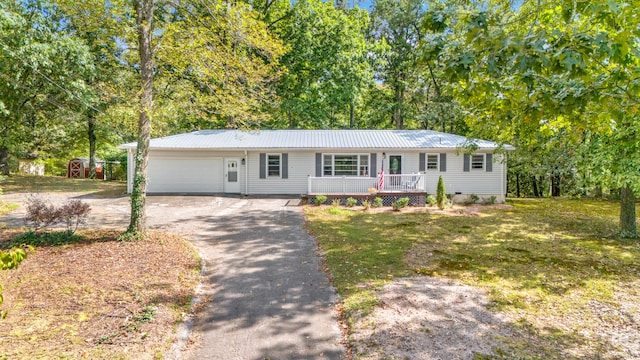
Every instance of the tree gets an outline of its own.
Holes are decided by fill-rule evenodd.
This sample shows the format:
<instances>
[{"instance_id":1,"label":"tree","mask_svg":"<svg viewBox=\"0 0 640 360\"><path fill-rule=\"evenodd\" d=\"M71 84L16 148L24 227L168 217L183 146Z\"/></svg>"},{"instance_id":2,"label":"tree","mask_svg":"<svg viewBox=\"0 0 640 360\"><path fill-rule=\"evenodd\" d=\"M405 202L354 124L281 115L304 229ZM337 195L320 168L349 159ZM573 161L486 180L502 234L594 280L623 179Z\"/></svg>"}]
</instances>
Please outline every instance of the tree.
<instances>
[{"instance_id":1,"label":"tree","mask_svg":"<svg viewBox=\"0 0 640 360\"><path fill-rule=\"evenodd\" d=\"M281 99L280 110L281 117L274 127L305 128L339 128L356 126L355 107L371 80L371 73L366 59L367 49L365 34L369 19L367 11L355 7L350 9L336 8L330 3L319 0L302 0L295 3L280 16L274 14L264 17L268 19L278 17L271 22L273 32L279 36L288 49L281 59L285 71L276 85L277 92ZM274 8L282 13L281 8Z\"/></svg>"},{"instance_id":2,"label":"tree","mask_svg":"<svg viewBox=\"0 0 640 360\"><path fill-rule=\"evenodd\" d=\"M575 161L581 166L574 168L595 183L621 189L621 237L636 237L634 194L640 191L640 154L628 151L639 148L640 136L637 132L637 115L640 105L640 69L638 48L640 12L637 6L602 0L585 2L574 0L560 2L543 0L515 6L508 1L451 8L432 15L445 19L449 33L430 45L425 53L429 59L436 58L447 65L446 73L451 87L468 112L467 122L476 135L480 133L504 143L529 143L540 134L549 134L565 144L565 148L588 149L589 161Z\"/></svg>"},{"instance_id":3,"label":"tree","mask_svg":"<svg viewBox=\"0 0 640 360\"><path fill-rule=\"evenodd\" d=\"M202 128L255 128L272 117L270 109L276 108L278 100L273 88L280 75L280 59L284 51L282 43L266 30L266 25L248 5L243 3L230 4L216 1L193 0L170 10L172 16L163 22L162 45L156 53L156 65L157 96L156 117L161 125L166 126L168 131L191 130Z\"/></svg>"},{"instance_id":4,"label":"tree","mask_svg":"<svg viewBox=\"0 0 640 360\"><path fill-rule=\"evenodd\" d=\"M437 187L436 196L436 203L439 209L442 210L446 207L446 192L444 182L442 176L439 176Z\"/></svg>"},{"instance_id":5,"label":"tree","mask_svg":"<svg viewBox=\"0 0 640 360\"><path fill-rule=\"evenodd\" d=\"M151 126L153 110L153 71L154 63L152 45L154 0L137 0L135 2L138 39L138 49L140 65L140 96L138 130L138 137L135 158L135 168L131 198L131 218L127 233L134 235L146 233L146 201L147 175L150 139Z\"/></svg>"},{"instance_id":6,"label":"tree","mask_svg":"<svg viewBox=\"0 0 640 360\"><path fill-rule=\"evenodd\" d=\"M90 1L79 2L71 0L65 0L56 2L65 16L65 28L77 38L85 43L88 48L90 57L96 71L88 74L87 78L83 79L87 85L87 90L83 95L84 106L80 114L84 119L86 126L82 129L86 132L89 148L89 177L94 178L96 174L96 153L99 140L105 143L109 137L104 129L114 130L123 123L123 116L113 117L106 113L110 106L116 105L120 100L116 87L122 88L127 71L122 64L122 56L123 50L117 44L117 39L123 37L124 30L128 26L123 26L121 4L116 2ZM116 136L114 140L122 143L122 137Z\"/></svg>"},{"instance_id":7,"label":"tree","mask_svg":"<svg viewBox=\"0 0 640 360\"><path fill-rule=\"evenodd\" d=\"M9 156L24 153L37 153L41 151L58 151L74 143L68 139L68 132L73 130L76 124L75 114L83 107L82 94L86 93L86 85L82 79L93 72L94 68L84 44L70 34L62 30L60 16L57 8L48 2L22 1L10 1L2 4L0 10L0 173L9 174Z\"/></svg>"},{"instance_id":8,"label":"tree","mask_svg":"<svg viewBox=\"0 0 640 360\"><path fill-rule=\"evenodd\" d=\"M417 47L421 39L420 24L423 11L423 2L419 0L376 0L372 14L370 38L377 43L374 62L376 66L376 78L387 85L392 97L391 120L397 130L405 128L409 111L409 94L416 88L419 77L419 69L417 59Z\"/></svg>"}]
</instances>

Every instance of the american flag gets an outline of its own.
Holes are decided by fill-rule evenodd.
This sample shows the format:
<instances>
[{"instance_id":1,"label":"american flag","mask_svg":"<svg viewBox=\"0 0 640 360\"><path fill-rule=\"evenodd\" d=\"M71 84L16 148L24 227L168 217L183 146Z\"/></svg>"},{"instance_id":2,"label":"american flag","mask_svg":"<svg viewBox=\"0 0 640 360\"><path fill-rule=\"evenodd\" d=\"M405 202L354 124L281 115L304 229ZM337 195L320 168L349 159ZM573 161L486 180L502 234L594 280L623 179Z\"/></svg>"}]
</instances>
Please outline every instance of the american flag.
<instances>
[{"instance_id":1,"label":"american flag","mask_svg":"<svg viewBox=\"0 0 640 360\"><path fill-rule=\"evenodd\" d=\"M378 191L383 191L384 189L384 169L383 164L382 162L381 170L379 174L378 189Z\"/></svg>"}]
</instances>

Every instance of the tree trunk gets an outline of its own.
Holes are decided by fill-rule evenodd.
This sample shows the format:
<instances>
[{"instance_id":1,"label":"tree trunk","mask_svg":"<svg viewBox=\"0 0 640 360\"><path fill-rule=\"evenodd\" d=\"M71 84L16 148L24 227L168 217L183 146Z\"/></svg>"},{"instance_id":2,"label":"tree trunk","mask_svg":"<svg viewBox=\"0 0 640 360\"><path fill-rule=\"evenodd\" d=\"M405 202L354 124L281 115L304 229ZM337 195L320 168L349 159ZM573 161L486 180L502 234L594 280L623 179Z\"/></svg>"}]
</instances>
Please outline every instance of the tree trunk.
<instances>
[{"instance_id":1,"label":"tree trunk","mask_svg":"<svg viewBox=\"0 0 640 360\"><path fill-rule=\"evenodd\" d=\"M295 129L295 124L293 118L293 117L290 111L287 111L287 116L289 124L289 128L291 129Z\"/></svg>"},{"instance_id":2,"label":"tree trunk","mask_svg":"<svg viewBox=\"0 0 640 360\"><path fill-rule=\"evenodd\" d=\"M558 175L552 175L550 180L551 182L551 195L554 197L559 197L560 195L560 183L561 177Z\"/></svg>"},{"instance_id":3,"label":"tree trunk","mask_svg":"<svg viewBox=\"0 0 640 360\"><path fill-rule=\"evenodd\" d=\"M349 120L349 128L353 129L354 128L355 128L354 108L354 104L353 100L352 100L349 105L350 109Z\"/></svg>"},{"instance_id":4,"label":"tree trunk","mask_svg":"<svg viewBox=\"0 0 640 360\"><path fill-rule=\"evenodd\" d=\"M520 198L520 186L519 173L516 173L516 197L519 198Z\"/></svg>"},{"instance_id":5,"label":"tree trunk","mask_svg":"<svg viewBox=\"0 0 640 360\"><path fill-rule=\"evenodd\" d=\"M537 176L533 176L532 179L532 184L534 195L534 197L540 197L540 193L538 187L537 180Z\"/></svg>"},{"instance_id":6,"label":"tree trunk","mask_svg":"<svg viewBox=\"0 0 640 360\"><path fill-rule=\"evenodd\" d=\"M395 123L396 129L401 130L404 128L403 114L404 108L404 99L403 78L402 73L398 74L395 83L394 81L395 93L395 102L393 110L393 122Z\"/></svg>"},{"instance_id":7,"label":"tree trunk","mask_svg":"<svg viewBox=\"0 0 640 360\"><path fill-rule=\"evenodd\" d=\"M146 230L146 207L147 173L153 101L152 87L153 83L153 59L151 39L153 31L152 24L154 4L153 0L138 0L136 4L138 33L139 37L139 49L141 80L142 90L140 100L140 111L138 127L138 139L135 160L135 172L131 197L131 220L127 232L131 234L144 234Z\"/></svg>"},{"instance_id":8,"label":"tree trunk","mask_svg":"<svg viewBox=\"0 0 640 360\"><path fill-rule=\"evenodd\" d=\"M90 110L88 120L88 128L89 150L89 178L94 179L96 178L96 173L95 152L96 146L95 123L95 115L93 111Z\"/></svg>"},{"instance_id":9,"label":"tree trunk","mask_svg":"<svg viewBox=\"0 0 640 360\"><path fill-rule=\"evenodd\" d=\"M593 196L599 199L603 197L603 192L602 187L598 185L594 190Z\"/></svg>"},{"instance_id":10,"label":"tree trunk","mask_svg":"<svg viewBox=\"0 0 640 360\"><path fill-rule=\"evenodd\" d=\"M629 186L626 186L620 189L620 236L624 238L638 238L636 223L635 195Z\"/></svg>"},{"instance_id":11,"label":"tree trunk","mask_svg":"<svg viewBox=\"0 0 640 360\"><path fill-rule=\"evenodd\" d=\"M4 146L0 146L0 175L3 175L7 176L10 174L9 171L9 153L8 149Z\"/></svg>"}]
</instances>

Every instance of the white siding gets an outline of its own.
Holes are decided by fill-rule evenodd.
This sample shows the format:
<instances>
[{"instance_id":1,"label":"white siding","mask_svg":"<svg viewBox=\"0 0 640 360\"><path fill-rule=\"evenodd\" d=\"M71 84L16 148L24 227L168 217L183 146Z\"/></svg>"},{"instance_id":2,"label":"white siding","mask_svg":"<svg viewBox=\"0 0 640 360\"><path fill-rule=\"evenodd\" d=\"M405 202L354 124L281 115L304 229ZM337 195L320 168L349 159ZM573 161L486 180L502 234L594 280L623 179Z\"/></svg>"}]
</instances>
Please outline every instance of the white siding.
<instances>
[{"instance_id":1,"label":"white siding","mask_svg":"<svg viewBox=\"0 0 640 360\"><path fill-rule=\"evenodd\" d=\"M240 159L244 158L244 152L187 151L151 150L149 156L148 181L148 193L215 193L224 191L224 176L223 159L229 157ZM135 168L134 155L131 151L128 160L128 191L131 192ZM239 173L240 191L245 193L244 166L240 165Z\"/></svg>"},{"instance_id":2,"label":"white siding","mask_svg":"<svg viewBox=\"0 0 640 360\"><path fill-rule=\"evenodd\" d=\"M246 166L248 173L248 194L307 194L308 176L315 176L315 152L297 152L270 150L266 150L261 152L249 152ZM259 159L260 153L277 154L288 153L288 179L276 178L270 178L260 179L260 161Z\"/></svg>"},{"instance_id":3,"label":"white siding","mask_svg":"<svg viewBox=\"0 0 640 360\"><path fill-rule=\"evenodd\" d=\"M447 163L446 172L434 171L427 171L427 193L431 194L435 194L437 186L438 177L442 174L447 194L454 194L458 192L462 194L491 195L498 196L498 201L503 201L504 191L506 180L505 170L506 166L502 162L502 156L498 155L493 155L493 168L491 172L486 172L486 163L484 169L480 170L471 169L467 172L464 171L464 154L447 153Z\"/></svg>"},{"instance_id":4,"label":"white siding","mask_svg":"<svg viewBox=\"0 0 640 360\"><path fill-rule=\"evenodd\" d=\"M150 178L151 190L157 181L156 177L165 177L164 189L176 189L169 192L190 192L189 189L199 189L210 177L223 182L222 164L217 174L210 168L203 169L203 161L232 157L245 160L245 165L240 165L239 173L240 192L244 194L289 194L298 195L307 193L309 175L315 177L316 166L315 161L316 151L266 150L262 151L249 151L245 157L245 151L204 151L152 150L150 154ZM506 165L502 163L503 156L493 155L493 171L477 170L463 171L464 156L451 151L446 153L446 171L434 170L426 170L426 185L428 194L435 194L439 175L443 176L447 193L475 194L479 196L497 196L499 201L503 201L506 190ZM260 179L260 153L277 154L288 153L288 179L276 178ZM384 168L386 174L389 174L389 160L391 155L402 155L402 173L407 174L419 173L419 153L440 154L444 150L418 151L385 151ZM345 154L377 154L376 175L379 171L383 157L383 151L347 151L338 149L317 151L322 153ZM132 151L130 152L129 165L129 190L130 192L134 168ZM153 162L164 158L162 166L168 169L153 170ZM169 174L179 172L180 177ZM193 192L207 192L209 191L190 191ZM169 165L173 161L173 165Z\"/></svg>"}]
</instances>

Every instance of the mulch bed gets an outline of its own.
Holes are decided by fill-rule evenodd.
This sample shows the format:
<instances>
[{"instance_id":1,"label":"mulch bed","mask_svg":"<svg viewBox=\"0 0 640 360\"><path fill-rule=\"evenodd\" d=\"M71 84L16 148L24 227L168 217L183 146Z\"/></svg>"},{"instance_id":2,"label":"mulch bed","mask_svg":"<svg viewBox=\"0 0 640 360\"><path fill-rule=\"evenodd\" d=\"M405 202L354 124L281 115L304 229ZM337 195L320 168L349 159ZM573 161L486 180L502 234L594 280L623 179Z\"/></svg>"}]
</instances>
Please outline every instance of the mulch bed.
<instances>
[{"instance_id":1,"label":"mulch bed","mask_svg":"<svg viewBox=\"0 0 640 360\"><path fill-rule=\"evenodd\" d=\"M17 269L0 272L0 283L3 287L4 302L1 309L8 311L6 319L0 321L0 347L4 356L10 359L21 358L152 358L162 355L170 349L176 324L189 312L189 304L199 277L200 262L191 246L178 236L151 232L145 241L123 242L117 240L118 231L88 231L80 233L85 239L70 244L37 247ZM17 234L19 230L5 229L0 231L0 247Z\"/></svg>"}]
</instances>

